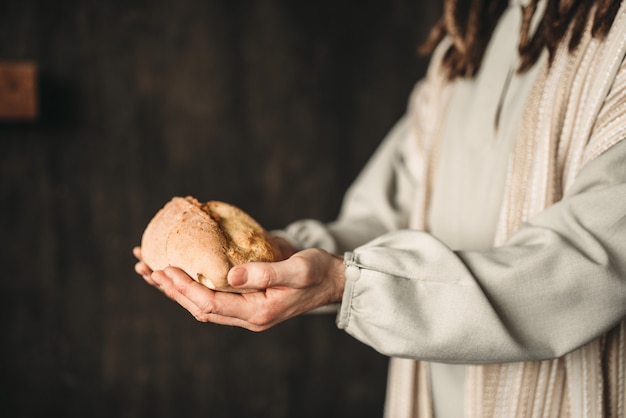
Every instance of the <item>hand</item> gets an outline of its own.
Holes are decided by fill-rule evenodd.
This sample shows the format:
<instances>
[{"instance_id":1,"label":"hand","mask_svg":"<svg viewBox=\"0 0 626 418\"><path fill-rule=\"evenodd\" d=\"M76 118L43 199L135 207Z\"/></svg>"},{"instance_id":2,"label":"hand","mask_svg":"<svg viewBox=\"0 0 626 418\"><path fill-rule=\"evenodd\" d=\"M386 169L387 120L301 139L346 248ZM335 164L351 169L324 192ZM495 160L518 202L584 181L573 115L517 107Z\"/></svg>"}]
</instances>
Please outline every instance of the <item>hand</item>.
<instances>
[{"instance_id":1,"label":"hand","mask_svg":"<svg viewBox=\"0 0 626 418\"><path fill-rule=\"evenodd\" d=\"M168 267L161 271L152 272L149 267L142 262L140 248L135 248L134 253L140 260L134 269L150 284L156 287L187 310L199 321L227 325L239 326L252 331L260 331L265 330L285 320L321 306L341 300L345 281L343 259L318 249L310 249L296 253L286 260L274 263L249 263L233 267L228 274L229 283L235 287L259 290L255 292L240 294L213 291L194 280L179 268Z\"/></svg>"},{"instance_id":2,"label":"hand","mask_svg":"<svg viewBox=\"0 0 626 418\"><path fill-rule=\"evenodd\" d=\"M135 271L145 279L150 285L156 286L156 283L152 280L151 276L153 272L149 266L143 262L141 254L141 248L138 246L133 249L133 254L138 260L135 266ZM283 260L287 259L297 252L296 251L289 241L281 237L275 236L271 236L271 239L274 245L279 249L280 255L280 259Z\"/></svg>"}]
</instances>

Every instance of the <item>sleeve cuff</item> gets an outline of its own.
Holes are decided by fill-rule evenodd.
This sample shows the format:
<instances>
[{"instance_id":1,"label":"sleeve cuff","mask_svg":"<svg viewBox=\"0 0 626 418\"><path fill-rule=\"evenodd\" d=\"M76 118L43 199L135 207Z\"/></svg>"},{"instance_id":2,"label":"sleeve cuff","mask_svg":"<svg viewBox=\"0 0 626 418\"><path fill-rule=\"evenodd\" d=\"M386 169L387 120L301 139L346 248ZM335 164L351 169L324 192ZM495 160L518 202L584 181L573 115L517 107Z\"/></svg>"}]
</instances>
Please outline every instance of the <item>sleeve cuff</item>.
<instances>
[{"instance_id":1,"label":"sleeve cuff","mask_svg":"<svg viewBox=\"0 0 626 418\"><path fill-rule=\"evenodd\" d=\"M350 315L352 311L352 300L356 284L360 277L361 271L356 262L354 253L348 251L344 256L344 265L346 266L345 275L346 281L342 300L336 320L338 328L345 329L348 327L350 320Z\"/></svg>"}]
</instances>

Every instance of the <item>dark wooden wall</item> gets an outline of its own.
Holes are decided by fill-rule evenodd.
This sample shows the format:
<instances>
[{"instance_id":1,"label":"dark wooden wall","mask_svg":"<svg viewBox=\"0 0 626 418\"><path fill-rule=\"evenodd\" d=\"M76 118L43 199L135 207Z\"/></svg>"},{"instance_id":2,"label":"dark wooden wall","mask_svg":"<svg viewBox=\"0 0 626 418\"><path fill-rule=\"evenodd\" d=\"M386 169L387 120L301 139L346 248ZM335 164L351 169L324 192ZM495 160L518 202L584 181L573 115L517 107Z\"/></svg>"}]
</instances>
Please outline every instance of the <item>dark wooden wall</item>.
<instances>
[{"instance_id":1,"label":"dark wooden wall","mask_svg":"<svg viewBox=\"0 0 626 418\"><path fill-rule=\"evenodd\" d=\"M33 60L39 68L40 118L35 122L0 122L0 215L2 298L1 308L2 338L0 415L4 417L380 417L382 409L387 359L335 328L334 316L303 316L259 334L237 329L197 323L188 313L143 282L134 272L131 251L150 217L170 196L191 194L203 200L220 199L240 205L271 230L303 217L331 220L337 213L342 193L395 120L402 114L410 89L424 72L425 61L416 57L415 47L435 18L439 6L415 0L321 0L313 2L286 0L17 1L0 0L0 60Z\"/></svg>"}]
</instances>

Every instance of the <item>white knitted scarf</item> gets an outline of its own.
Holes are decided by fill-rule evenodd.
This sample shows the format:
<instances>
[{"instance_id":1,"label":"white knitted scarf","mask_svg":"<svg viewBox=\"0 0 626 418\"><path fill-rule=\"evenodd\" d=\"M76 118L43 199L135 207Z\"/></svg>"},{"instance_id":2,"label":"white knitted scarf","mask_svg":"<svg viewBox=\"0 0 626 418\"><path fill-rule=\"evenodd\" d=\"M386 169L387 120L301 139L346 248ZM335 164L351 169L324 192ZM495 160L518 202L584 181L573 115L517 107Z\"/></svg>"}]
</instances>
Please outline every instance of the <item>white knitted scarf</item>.
<instances>
[{"instance_id":1,"label":"white knitted scarf","mask_svg":"<svg viewBox=\"0 0 626 418\"><path fill-rule=\"evenodd\" d=\"M504 200L495 245L501 245L530 217L558 201L586 164L626 137L626 6L623 2L607 39L603 40L592 38L588 29L576 51L569 53L565 43L556 52L551 66L544 69L529 98L509 166ZM538 362L526 362L469 366L466 384L466 417L471 418L500 417L573 417L577 418L626 417L626 320L624 320L610 332L562 358ZM411 102L413 122L412 154L417 156L421 183L427 185L432 177L433 167L427 163L436 160L437 141L440 136L440 121L449 97L449 90L438 65L440 61L436 53L425 81L417 86ZM389 418L432 417L426 366L419 361L393 358L390 363L389 379L385 416ZM417 200L413 227L424 228L430 190L424 188Z\"/></svg>"}]
</instances>

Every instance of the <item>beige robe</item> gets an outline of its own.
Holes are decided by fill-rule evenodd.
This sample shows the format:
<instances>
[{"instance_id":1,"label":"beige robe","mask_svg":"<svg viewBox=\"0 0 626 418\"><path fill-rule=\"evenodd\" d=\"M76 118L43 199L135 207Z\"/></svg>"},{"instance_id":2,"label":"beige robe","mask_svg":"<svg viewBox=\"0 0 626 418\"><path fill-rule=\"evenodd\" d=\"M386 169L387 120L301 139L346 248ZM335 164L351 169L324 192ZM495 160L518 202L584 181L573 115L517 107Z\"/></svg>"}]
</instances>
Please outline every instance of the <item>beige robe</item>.
<instances>
[{"instance_id":1,"label":"beige robe","mask_svg":"<svg viewBox=\"0 0 626 418\"><path fill-rule=\"evenodd\" d=\"M574 181L581 168L626 137L626 114L625 108L626 68L624 62L626 47L626 7L622 5L607 41L602 42L585 35L581 47L571 55L562 47L549 71L546 66L528 101L509 166L504 201L495 241L495 245L503 245L531 217L560 200ZM544 361L503 363L469 367L466 384L466 415L470 417L527 417L624 417L625 391L625 324L623 320L615 329L581 348L560 358ZM414 95L413 126L414 144L420 147L411 154L422 159L410 166L427 168L415 174L427 185L435 168L427 163L435 160L441 129L436 114L443 112L448 103L450 87L439 76L436 59L430 72L431 80L418 87ZM420 361L393 358L390 368L386 416L395 418L431 416L432 409L428 380L428 368ZM425 229L430 196L428 188L421 188L425 193L418 194L412 224L414 228Z\"/></svg>"}]
</instances>

